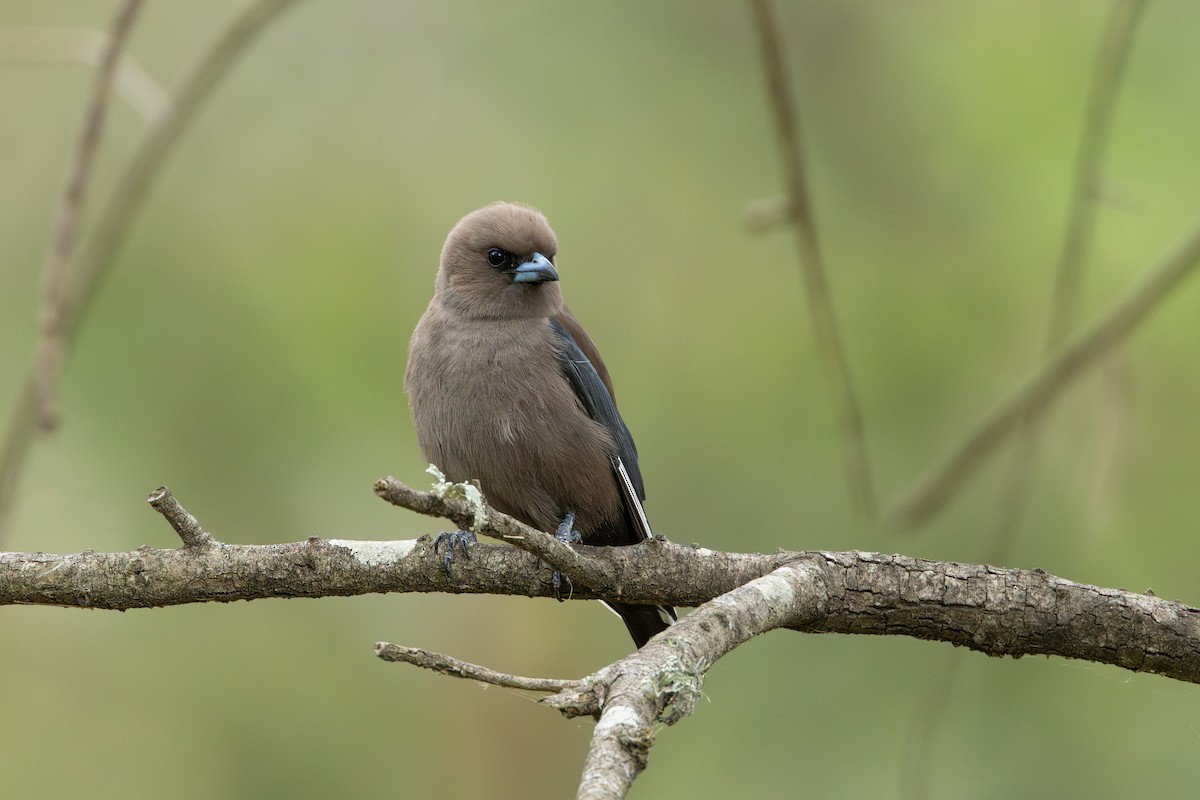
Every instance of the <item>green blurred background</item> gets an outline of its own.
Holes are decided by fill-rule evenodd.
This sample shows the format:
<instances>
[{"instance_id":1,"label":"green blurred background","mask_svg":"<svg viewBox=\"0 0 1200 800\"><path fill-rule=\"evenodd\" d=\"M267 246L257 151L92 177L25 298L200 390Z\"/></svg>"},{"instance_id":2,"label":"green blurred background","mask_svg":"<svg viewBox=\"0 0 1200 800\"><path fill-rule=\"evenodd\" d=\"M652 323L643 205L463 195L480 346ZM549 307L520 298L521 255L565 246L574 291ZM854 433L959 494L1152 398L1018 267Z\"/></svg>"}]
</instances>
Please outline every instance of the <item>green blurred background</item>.
<instances>
[{"instance_id":1,"label":"green blurred background","mask_svg":"<svg viewBox=\"0 0 1200 800\"><path fill-rule=\"evenodd\" d=\"M276 23L229 77L171 159L88 318L64 379L64 427L35 449L3 549L66 552L178 544L143 498L165 482L219 539L247 544L320 537L406 538L440 530L438 523L385 506L370 491L381 474L426 484L401 388L407 338L430 295L441 240L460 215L497 198L538 205L557 229L565 294L604 352L642 455L652 523L668 538L731 550L866 549L969 562L985 559L1005 463L997 459L947 513L912 537L884 533L856 519L847 500L830 402L813 349L791 234L747 232L742 211L783 185L749 14L742 3L304 2ZM5 797L572 797L592 723L563 720L525 696L378 662L370 648L379 639L421 646L518 674L578 677L627 651L626 631L597 604L447 596L376 596L186 607L125 613L10 607L0 612L0 752ZM1038 360L1086 88L1107 2L844 2L782 3L793 77L802 102L815 201L834 294L862 401L880 493L886 500L943 455ZM1185 797L1200 783L1200 697L1191 685L1060 659L1000 660L911 639L774 634L752 642L713 667L695 716L661 733L635 797L898 797L909 724L949 660L962 660L927 777L932 797ZM1028 516L1009 564L1197 603L1196 475L1200 474L1197 344L1200 286L1184 285L1105 371L1082 379L1050 418ZM1200 5L1166 0L1152 4L1140 30L1119 104L1084 307L1091 319L1200 216ZM82 65L8 59L0 67L0 406L15 398L35 343L40 263L91 81ZM150 2L133 34L132 55L165 88L170 89L242 3ZM2 0L0 25L106 29L114 3ZM145 119L123 100L112 107L92 200L102 200L145 129Z\"/></svg>"}]
</instances>

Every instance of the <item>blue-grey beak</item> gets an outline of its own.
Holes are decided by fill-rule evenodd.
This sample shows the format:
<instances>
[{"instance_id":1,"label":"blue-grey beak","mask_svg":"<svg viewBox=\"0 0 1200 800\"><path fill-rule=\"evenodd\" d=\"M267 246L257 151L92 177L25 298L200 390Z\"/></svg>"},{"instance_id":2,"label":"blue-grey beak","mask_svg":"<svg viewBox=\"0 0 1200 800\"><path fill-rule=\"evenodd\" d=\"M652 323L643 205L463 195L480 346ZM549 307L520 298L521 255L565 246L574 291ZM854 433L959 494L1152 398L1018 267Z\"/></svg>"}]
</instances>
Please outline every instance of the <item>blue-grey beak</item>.
<instances>
[{"instance_id":1,"label":"blue-grey beak","mask_svg":"<svg viewBox=\"0 0 1200 800\"><path fill-rule=\"evenodd\" d=\"M513 283L539 283L549 281L558 281L559 277L554 265L542 254L535 252L529 260L508 271L513 277Z\"/></svg>"}]
</instances>

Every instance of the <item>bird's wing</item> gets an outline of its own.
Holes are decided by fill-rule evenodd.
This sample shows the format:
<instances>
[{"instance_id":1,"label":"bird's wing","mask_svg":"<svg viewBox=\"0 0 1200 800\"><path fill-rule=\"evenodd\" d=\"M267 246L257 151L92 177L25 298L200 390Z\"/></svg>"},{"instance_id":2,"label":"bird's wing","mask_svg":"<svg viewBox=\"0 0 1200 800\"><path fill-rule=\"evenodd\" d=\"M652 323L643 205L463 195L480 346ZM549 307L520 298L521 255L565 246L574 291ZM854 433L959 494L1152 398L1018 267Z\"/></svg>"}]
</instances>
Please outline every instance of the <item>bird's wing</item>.
<instances>
[{"instance_id":1,"label":"bird's wing","mask_svg":"<svg viewBox=\"0 0 1200 800\"><path fill-rule=\"evenodd\" d=\"M645 498L644 484L639 466L637 450L631 435L616 407L606 369L593 344L576 320L567 312L550 319L550 325L561 346L559 351L564 374L590 417L607 429L616 446L613 462L614 475L618 482L632 523L639 540L654 538L642 505Z\"/></svg>"}]
</instances>

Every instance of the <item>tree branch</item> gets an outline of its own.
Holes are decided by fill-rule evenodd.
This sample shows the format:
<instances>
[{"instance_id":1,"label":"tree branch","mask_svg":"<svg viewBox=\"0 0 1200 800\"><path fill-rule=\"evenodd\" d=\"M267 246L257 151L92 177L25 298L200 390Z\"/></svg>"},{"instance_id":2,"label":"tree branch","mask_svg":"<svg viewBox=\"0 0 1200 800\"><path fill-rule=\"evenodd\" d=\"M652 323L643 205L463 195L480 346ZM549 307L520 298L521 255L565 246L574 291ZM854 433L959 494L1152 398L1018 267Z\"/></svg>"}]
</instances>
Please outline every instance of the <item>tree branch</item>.
<instances>
[{"instance_id":1,"label":"tree branch","mask_svg":"<svg viewBox=\"0 0 1200 800\"><path fill-rule=\"evenodd\" d=\"M658 724L671 725L692 713L708 669L724 655L753 636L776 628L809 623L818 617L822 591L818 562L806 559L790 563L706 603L635 652L577 681L515 677L425 651L383 643L376 645L376 653L385 660L410 663L446 674L513 688L555 692L541 701L570 717L589 715L597 718L577 797L589 800L609 800L623 797L646 765Z\"/></svg>"},{"instance_id":2,"label":"tree branch","mask_svg":"<svg viewBox=\"0 0 1200 800\"><path fill-rule=\"evenodd\" d=\"M788 565L802 566L817 604L800 607L778 626L804 632L901 635L959 645L994 656L1040 654L1088 660L1200 683L1200 611L1148 595L1079 584L1041 572L923 560L904 556L862 552L727 553L660 540L627 547L576 547L580 556L550 566L511 546L478 544L446 574L428 536L408 541L361 541L315 538L286 544L235 545L216 542L170 550L145 547L122 553L0 553L0 605L31 604L119 610L276 597L342 596L386 592L441 592L553 597L552 567L570 570L582 563L600 565L586 572L567 572L578 581L573 598L698 607ZM380 482L416 510L462 518L468 507L459 501L409 489L393 479ZM738 642L759 631L738 621L736 609L724 608L710 637L732 629L749 631ZM519 523L489 508L486 530L509 530ZM775 619L776 610L766 600L749 606L750 618ZM173 526L188 528L191 517L182 507L171 510ZM540 534L516 540L520 545L552 536ZM151 499L163 506L166 489L156 491ZM665 633L686 631L680 622Z\"/></svg>"},{"instance_id":3,"label":"tree branch","mask_svg":"<svg viewBox=\"0 0 1200 800\"><path fill-rule=\"evenodd\" d=\"M529 553L544 553L581 584L573 597L696 606L695 610L636 652L579 681L516 677L415 648L377 643L378 657L515 689L555 693L542 701L568 715L598 717L579 793L582 798L622 798L646 764L658 723L672 724L691 713L709 667L753 636L781 628L813 633L903 635L962 646L994 656L1060 655L1200 684L1200 610L1147 595L1079 584L1041 572L941 562L867 552L779 552L771 555L726 553L659 540L628 547L577 547L579 554L568 557L542 540L563 544L455 491L462 484L439 483L434 492L418 492L390 477L376 483L377 494L405 508L474 525L478 531L529 548L478 544L447 573L429 535L410 541L309 540L277 545L233 545L217 542L164 486L147 498L184 541L183 548L167 550L142 547L127 553L0 553L0 605L49 605L113 610L272 597L321 597L387 592L436 592L554 597L550 566Z\"/></svg>"},{"instance_id":4,"label":"tree branch","mask_svg":"<svg viewBox=\"0 0 1200 800\"><path fill-rule=\"evenodd\" d=\"M442 673L513 688L556 692L542 701L570 717L588 715L598 717L577 797L610 799L624 797L636 776L645 768L658 724L673 724L692 712L708 671L717 660L754 636L781 628L817 633L897 634L949 642L993 655L1056 654L1200 682L1200 611L1151 596L1081 585L1036 571L1005 570L985 565L950 564L869 553L793 553L794 558L772 571L705 602L643 648L575 682L510 676L427 652L380 643L375 649L382 659L416 664Z\"/></svg>"}]
</instances>

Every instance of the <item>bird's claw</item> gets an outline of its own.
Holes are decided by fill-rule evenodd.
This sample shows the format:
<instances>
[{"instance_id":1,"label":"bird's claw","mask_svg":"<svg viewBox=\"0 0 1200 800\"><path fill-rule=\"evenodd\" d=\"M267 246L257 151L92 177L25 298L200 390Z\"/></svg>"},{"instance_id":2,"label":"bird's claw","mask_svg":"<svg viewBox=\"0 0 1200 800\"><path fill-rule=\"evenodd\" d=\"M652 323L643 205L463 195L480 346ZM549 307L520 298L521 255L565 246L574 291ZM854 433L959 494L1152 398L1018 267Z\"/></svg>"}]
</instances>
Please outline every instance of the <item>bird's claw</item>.
<instances>
[{"instance_id":1,"label":"bird's claw","mask_svg":"<svg viewBox=\"0 0 1200 800\"><path fill-rule=\"evenodd\" d=\"M580 543L582 540L581 536L574 528L575 516L575 512L569 511L557 528L554 535L556 539L569 545Z\"/></svg>"},{"instance_id":2,"label":"bird's claw","mask_svg":"<svg viewBox=\"0 0 1200 800\"><path fill-rule=\"evenodd\" d=\"M581 535L574 529L575 511L568 511L564 518L556 530L554 535L556 539L568 545L580 543L582 539ZM561 586L565 582L567 586L568 598L573 591L573 586L570 578L555 570L552 577L552 585L555 598L562 603L564 599L561 593Z\"/></svg>"},{"instance_id":3,"label":"bird's claw","mask_svg":"<svg viewBox=\"0 0 1200 800\"><path fill-rule=\"evenodd\" d=\"M470 557L468 545L477 543L477 537L475 533L469 531L457 530L440 533L434 540L434 553L438 553L440 548L445 544L445 553L443 557L443 565L448 578L451 573L451 565L455 558L454 551L457 545L466 559Z\"/></svg>"}]
</instances>

